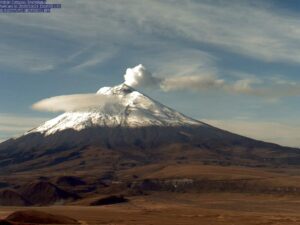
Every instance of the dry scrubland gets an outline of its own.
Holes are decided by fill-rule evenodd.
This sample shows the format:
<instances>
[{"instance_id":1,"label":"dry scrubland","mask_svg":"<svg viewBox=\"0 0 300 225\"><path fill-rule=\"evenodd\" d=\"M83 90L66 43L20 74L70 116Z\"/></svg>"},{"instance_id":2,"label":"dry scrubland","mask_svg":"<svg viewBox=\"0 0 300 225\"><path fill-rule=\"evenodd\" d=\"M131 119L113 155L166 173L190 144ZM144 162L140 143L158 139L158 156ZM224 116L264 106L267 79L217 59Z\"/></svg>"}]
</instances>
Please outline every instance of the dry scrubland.
<instances>
[{"instance_id":1,"label":"dry scrubland","mask_svg":"<svg viewBox=\"0 0 300 225\"><path fill-rule=\"evenodd\" d=\"M165 225L193 225L197 224L210 225L234 225L289 225L300 224L300 198L285 196L278 196L260 195L219 193L203 194L190 194L161 193L148 196L130 198L131 202L113 205L92 207L78 206L61 206L41 207L33 208L50 213L68 216L79 220L81 224L97 224L148 225L152 224ZM25 209L23 208L9 208L1 207L1 218L16 210Z\"/></svg>"},{"instance_id":2,"label":"dry scrubland","mask_svg":"<svg viewBox=\"0 0 300 225\"><path fill-rule=\"evenodd\" d=\"M300 224L300 173L298 168L252 168L228 166L198 165L158 164L122 170L113 174L114 181L105 186L95 183L96 179L100 180L98 176L81 173L72 173L85 182L79 182L77 187L67 187L66 180L58 177L58 173L49 174L49 181L66 190L81 190L93 186L92 191L80 192L80 199L67 202L63 205L59 205L38 207L34 206L26 207L0 207L0 215L2 219L16 210L33 209L66 216L76 219L82 224L99 224L146 225L150 224L167 225L193 225L197 224L206 225L287 225ZM108 195L124 195L128 201L123 203L98 206L89 206L95 201ZM12 176L1 176L2 180L9 183L17 179L21 184L37 179L42 174L29 174L23 173ZM109 173L102 171L99 176Z\"/></svg>"}]
</instances>

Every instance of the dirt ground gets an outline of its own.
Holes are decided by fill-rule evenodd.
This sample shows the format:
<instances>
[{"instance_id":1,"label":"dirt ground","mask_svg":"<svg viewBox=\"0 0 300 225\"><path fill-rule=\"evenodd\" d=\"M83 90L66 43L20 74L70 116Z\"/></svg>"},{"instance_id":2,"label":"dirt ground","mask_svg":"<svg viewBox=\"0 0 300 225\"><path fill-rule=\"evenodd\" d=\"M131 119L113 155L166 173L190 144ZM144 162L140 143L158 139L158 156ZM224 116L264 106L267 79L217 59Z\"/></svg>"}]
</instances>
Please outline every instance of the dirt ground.
<instances>
[{"instance_id":1,"label":"dirt ground","mask_svg":"<svg viewBox=\"0 0 300 225\"><path fill-rule=\"evenodd\" d=\"M300 196L259 195L226 193L192 194L164 193L154 193L147 196L131 197L130 202L106 206L78 206L74 205L66 206L35 207L25 209L33 209L40 210L55 214L59 214L71 217L77 219L84 225L88 225L95 224L99 225L103 224L118 225L213 225L293 225L300 224ZM0 207L0 217L3 218L14 211L26 208L4 207Z\"/></svg>"}]
</instances>

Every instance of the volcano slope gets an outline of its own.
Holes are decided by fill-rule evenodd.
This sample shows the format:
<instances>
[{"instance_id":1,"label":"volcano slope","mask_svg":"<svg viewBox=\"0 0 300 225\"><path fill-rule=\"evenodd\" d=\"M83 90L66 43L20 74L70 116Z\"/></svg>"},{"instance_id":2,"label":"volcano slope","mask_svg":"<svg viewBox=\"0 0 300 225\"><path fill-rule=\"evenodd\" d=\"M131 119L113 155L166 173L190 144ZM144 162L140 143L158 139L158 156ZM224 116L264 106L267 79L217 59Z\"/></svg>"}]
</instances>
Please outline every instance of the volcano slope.
<instances>
[{"instance_id":1,"label":"volcano slope","mask_svg":"<svg viewBox=\"0 0 300 225\"><path fill-rule=\"evenodd\" d=\"M9 188L14 198L24 199L36 206L54 204L72 204L89 206L101 199L106 199L110 196L123 196L129 200L121 204L130 205L132 201L140 204L145 197L158 195L156 199L163 198L166 192L181 195L187 193L196 196L205 193L239 193L255 195L274 195L293 196L296 200L300 194L300 176L299 172L300 156L300 150L255 140L222 130L188 117L169 108L128 86L123 84L109 88L102 88L94 95L102 99L106 96L110 100L91 108L64 113L19 137L0 144L0 182L4 184L3 188ZM28 198L38 190L50 190L42 192L33 199ZM3 195L3 202L7 203L7 194Z\"/></svg>"},{"instance_id":2,"label":"volcano slope","mask_svg":"<svg viewBox=\"0 0 300 225\"><path fill-rule=\"evenodd\" d=\"M300 160L300 150L254 140L233 134L209 126L201 127L157 127L135 128L90 128L80 131L76 131L69 129L47 136L37 133L29 134L18 139L8 141L0 146L0 167L3 172L6 171L16 172L25 171L65 169L65 171L76 170L84 170L88 171L96 167L121 169L165 162L172 163L197 163L231 165L256 166L299 166Z\"/></svg>"},{"instance_id":3,"label":"volcano slope","mask_svg":"<svg viewBox=\"0 0 300 225\"><path fill-rule=\"evenodd\" d=\"M130 87L125 84L122 84L111 88L107 87L101 88L95 95L109 100L94 107L82 110L67 112L51 120L15 139L11 139L0 144L0 167L2 172L47 171L63 170L68 171L114 170L120 170L140 166L163 163L204 164L238 165L249 166L300 166L300 149L284 147L278 145L255 140L222 130L188 117L171 109Z\"/></svg>"}]
</instances>

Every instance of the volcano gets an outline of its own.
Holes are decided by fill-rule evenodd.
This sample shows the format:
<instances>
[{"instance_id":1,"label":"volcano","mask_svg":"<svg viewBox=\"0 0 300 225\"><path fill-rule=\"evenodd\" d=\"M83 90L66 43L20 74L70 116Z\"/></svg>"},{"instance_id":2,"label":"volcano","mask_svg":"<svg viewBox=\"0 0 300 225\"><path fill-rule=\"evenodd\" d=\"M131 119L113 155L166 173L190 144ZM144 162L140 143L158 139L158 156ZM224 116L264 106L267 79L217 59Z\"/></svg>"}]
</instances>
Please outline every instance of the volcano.
<instances>
[{"instance_id":1,"label":"volcano","mask_svg":"<svg viewBox=\"0 0 300 225\"><path fill-rule=\"evenodd\" d=\"M66 112L17 138L8 140L0 145L0 167L2 171L23 171L64 168L65 170L84 169L88 170L103 167L126 168L141 165L164 162L185 163L208 163L246 165L256 166L261 165L300 165L300 150L255 140L222 130L186 116L166 106L125 84L112 87L103 87L95 95L108 97L109 101L103 104L88 108Z\"/></svg>"}]
</instances>

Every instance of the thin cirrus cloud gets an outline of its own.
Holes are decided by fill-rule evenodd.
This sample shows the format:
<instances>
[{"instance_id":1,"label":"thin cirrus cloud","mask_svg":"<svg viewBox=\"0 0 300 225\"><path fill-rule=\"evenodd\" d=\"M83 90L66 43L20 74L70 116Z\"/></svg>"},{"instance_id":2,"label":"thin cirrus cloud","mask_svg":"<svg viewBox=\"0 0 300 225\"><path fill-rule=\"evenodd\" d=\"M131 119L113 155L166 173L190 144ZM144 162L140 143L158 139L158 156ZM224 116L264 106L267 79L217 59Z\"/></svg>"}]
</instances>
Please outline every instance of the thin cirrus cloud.
<instances>
[{"instance_id":1,"label":"thin cirrus cloud","mask_svg":"<svg viewBox=\"0 0 300 225\"><path fill-rule=\"evenodd\" d=\"M251 4L244 1L231 1L231 4L226 1L221 1L217 4L211 2L187 1L141 1L133 0L127 1L124 6L118 7L119 1L100 2L93 0L86 4L86 7L99 16L95 16L92 22L87 17L84 21L80 21L82 27L86 30L86 24L96 30L105 29L106 33L118 34L125 39L130 40L134 34L142 34L145 38L145 42L149 41L149 37L159 35L166 39L176 38L180 40L190 41L194 41L198 43L208 43L230 51L267 61L300 62L300 54L295 47L300 45L298 39L300 31L298 24L300 19L291 15L281 14L271 10L269 6L261 3ZM99 20L106 19L109 26L103 27L99 27ZM63 17L65 24L72 17L64 15L58 15ZM73 7L78 13L82 13L79 8ZM136 42L141 43L140 39L133 37ZM72 27L66 28L69 32L73 31ZM92 35L95 33L90 33L87 35Z\"/></svg>"},{"instance_id":2,"label":"thin cirrus cloud","mask_svg":"<svg viewBox=\"0 0 300 225\"><path fill-rule=\"evenodd\" d=\"M300 17L286 13L280 13L280 9L273 10L271 3L256 1L250 3L246 1L220 1L216 2L183 0L149 1L127 0L125 4L119 7L120 2L116 0L106 1L91 0L85 3L83 8L80 0L64 3L64 10L58 10L47 16L37 15L30 17L19 15L12 17L5 15L1 18L0 26L9 28L3 37L3 42L7 45L14 46L8 51L14 53L10 56L26 55L27 61L24 65L22 58L6 61L7 55L1 56L0 63L7 64L11 61L24 69L28 68L33 71L51 70L64 59L73 53L85 48L89 43L96 42L111 44L118 43L119 49L128 50L142 46L152 50L153 40L165 44L173 43L185 48L189 48L190 44L209 46L225 51L243 55L267 62L300 63L300 54L298 50L300 43L299 38L300 30L299 25ZM92 54L84 57L71 66L81 66L86 67L101 62L102 55ZM46 44L44 49L35 45L40 41L49 42L55 51L49 51ZM106 56L112 49L99 46L96 50ZM14 28L25 27L24 31L15 38ZM68 48L61 48L62 43L69 43ZM26 51L28 42L31 46L31 51ZM159 49L157 51L157 60L161 57ZM25 45L14 45L14 40ZM36 60L40 60L39 64L44 66L35 65ZM37 41L28 41L29 38ZM62 40L56 42L52 40ZM66 49L63 53L61 49ZM46 37L55 37L50 39Z\"/></svg>"}]
</instances>

